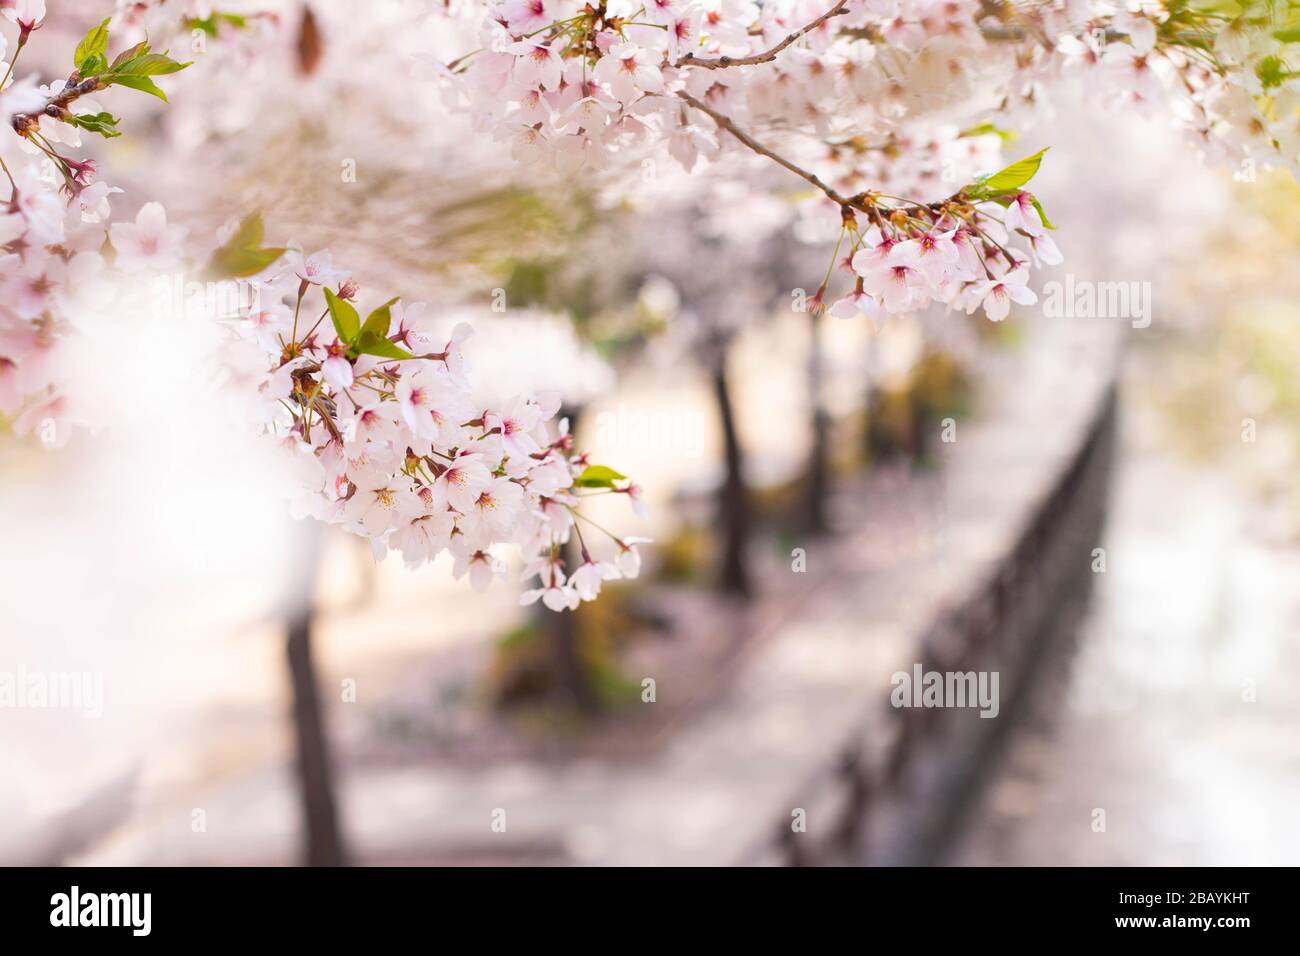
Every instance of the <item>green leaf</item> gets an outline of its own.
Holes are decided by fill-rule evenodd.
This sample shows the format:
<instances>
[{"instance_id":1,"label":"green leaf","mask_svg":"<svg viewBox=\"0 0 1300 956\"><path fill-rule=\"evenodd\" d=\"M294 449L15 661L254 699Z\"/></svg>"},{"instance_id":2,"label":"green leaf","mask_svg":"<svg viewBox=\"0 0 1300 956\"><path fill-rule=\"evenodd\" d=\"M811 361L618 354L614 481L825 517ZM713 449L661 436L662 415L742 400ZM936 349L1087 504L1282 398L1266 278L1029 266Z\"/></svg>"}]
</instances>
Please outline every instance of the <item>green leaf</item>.
<instances>
[{"instance_id":1,"label":"green leaf","mask_svg":"<svg viewBox=\"0 0 1300 956\"><path fill-rule=\"evenodd\" d=\"M1015 140L1018 134L1014 131L1001 129L990 121L986 121L961 131L958 135L959 138L972 137L986 135L997 135L1002 142L1007 143Z\"/></svg>"},{"instance_id":2,"label":"green leaf","mask_svg":"<svg viewBox=\"0 0 1300 956\"><path fill-rule=\"evenodd\" d=\"M254 212L242 220L239 227L229 241L215 251L205 270L206 274L212 278L248 277L260 273L282 256L285 251L283 247L262 247L264 228L260 213Z\"/></svg>"},{"instance_id":3,"label":"green leaf","mask_svg":"<svg viewBox=\"0 0 1300 956\"><path fill-rule=\"evenodd\" d=\"M392 342L388 337L391 321L391 306L399 300L395 297L371 312L352 341L352 352L358 355L365 354L396 359L410 359L415 357L412 353Z\"/></svg>"},{"instance_id":4,"label":"green leaf","mask_svg":"<svg viewBox=\"0 0 1300 956\"><path fill-rule=\"evenodd\" d=\"M79 66L78 71L83 78L92 77L100 75L109 67L106 58L101 54L95 53L86 57Z\"/></svg>"},{"instance_id":5,"label":"green leaf","mask_svg":"<svg viewBox=\"0 0 1300 956\"><path fill-rule=\"evenodd\" d=\"M181 63L164 54L152 53L146 40L118 55L103 76L104 82L109 85L116 84L148 93L166 101L166 94L148 77L173 74L189 66L189 62Z\"/></svg>"},{"instance_id":6,"label":"green leaf","mask_svg":"<svg viewBox=\"0 0 1300 956\"><path fill-rule=\"evenodd\" d=\"M107 112L101 112L94 114L68 114L66 122L85 130L100 134L107 138L113 138L121 135L120 131L115 127L119 120Z\"/></svg>"},{"instance_id":7,"label":"green leaf","mask_svg":"<svg viewBox=\"0 0 1300 956\"><path fill-rule=\"evenodd\" d=\"M175 73L189 66L190 62L181 63L164 54L143 52L112 67L113 77L128 76L142 76L165 75Z\"/></svg>"},{"instance_id":8,"label":"green leaf","mask_svg":"<svg viewBox=\"0 0 1300 956\"><path fill-rule=\"evenodd\" d=\"M215 12L205 18L191 17L186 22L186 28L190 30L199 29L215 39L218 35L218 25L222 22L228 23L238 29L243 29L247 27L247 17L238 14Z\"/></svg>"},{"instance_id":9,"label":"green leaf","mask_svg":"<svg viewBox=\"0 0 1300 956\"><path fill-rule=\"evenodd\" d=\"M1033 178L1039 167L1046 148L1037 153L1022 159L989 176L977 178L974 184L963 190L976 199L991 199L1016 192Z\"/></svg>"},{"instance_id":10,"label":"green leaf","mask_svg":"<svg viewBox=\"0 0 1300 956\"><path fill-rule=\"evenodd\" d=\"M1273 89L1282 85L1290 75L1280 57L1276 56L1267 56L1260 59L1255 66L1255 73L1265 90Z\"/></svg>"},{"instance_id":11,"label":"green leaf","mask_svg":"<svg viewBox=\"0 0 1300 956\"><path fill-rule=\"evenodd\" d=\"M613 487L615 481L626 480L626 476L607 466L601 465L590 465L574 481L575 486L588 488Z\"/></svg>"},{"instance_id":12,"label":"green leaf","mask_svg":"<svg viewBox=\"0 0 1300 956\"><path fill-rule=\"evenodd\" d=\"M1043 224L1046 228L1054 230L1057 228L1051 223L1037 198L1035 196L1030 200L1038 213Z\"/></svg>"},{"instance_id":13,"label":"green leaf","mask_svg":"<svg viewBox=\"0 0 1300 956\"><path fill-rule=\"evenodd\" d=\"M391 322L391 306L397 302L399 298L393 298L370 313L361 328L361 337L364 338L368 333L386 339L389 333Z\"/></svg>"},{"instance_id":14,"label":"green leaf","mask_svg":"<svg viewBox=\"0 0 1300 956\"><path fill-rule=\"evenodd\" d=\"M269 267L283 255L286 249L273 247L260 249L217 250L210 261L208 269L210 273L224 277L239 278L257 275Z\"/></svg>"},{"instance_id":15,"label":"green leaf","mask_svg":"<svg viewBox=\"0 0 1300 956\"><path fill-rule=\"evenodd\" d=\"M110 69L116 69L122 64L130 60L148 53L150 48L149 43L147 41L142 41L131 47L119 53L114 59L111 65Z\"/></svg>"},{"instance_id":16,"label":"green leaf","mask_svg":"<svg viewBox=\"0 0 1300 956\"><path fill-rule=\"evenodd\" d=\"M324 293L331 318L338 337L341 342L351 344L355 343L360 333L360 318L355 308L348 302L339 298L328 288L324 288Z\"/></svg>"},{"instance_id":17,"label":"green leaf","mask_svg":"<svg viewBox=\"0 0 1300 956\"><path fill-rule=\"evenodd\" d=\"M352 349L358 354L364 354L396 359L411 359L416 358L413 354L394 343L386 337L378 334L371 330L362 330Z\"/></svg>"},{"instance_id":18,"label":"green leaf","mask_svg":"<svg viewBox=\"0 0 1300 956\"><path fill-rule=\"evenodd\" d=\"M86 73L82 66L88 59L98 56L106 62L105 54L109 37L108 23L112 22L110 18L104 20L96 27L89 31L76 47L73 60L74 65L83 76L94 75Z\"/></svg>"},{"instance_id":19,"label":"green leaf","mask_svg":"<svg viewBox=\"0 0 1300 956\"><path fill-rule=\"evenodd\" d=\"M238 228L227 245L234 245L242 248L259 247L264 238L264 224L259 210L255 211L241 221Z\"/></svg>"},{"instance_id":20,"label":"green leaf","mask_svg":"<svg viewBox=\"0 0 1300 956\"><path fill-rule=\"evenodd\" d=\"M103 76L108 85L120 85L156 96L164 101L168 101L165 93L146 76L126 75L120 75L110 72Z\"/></svg>"}]
</instances>

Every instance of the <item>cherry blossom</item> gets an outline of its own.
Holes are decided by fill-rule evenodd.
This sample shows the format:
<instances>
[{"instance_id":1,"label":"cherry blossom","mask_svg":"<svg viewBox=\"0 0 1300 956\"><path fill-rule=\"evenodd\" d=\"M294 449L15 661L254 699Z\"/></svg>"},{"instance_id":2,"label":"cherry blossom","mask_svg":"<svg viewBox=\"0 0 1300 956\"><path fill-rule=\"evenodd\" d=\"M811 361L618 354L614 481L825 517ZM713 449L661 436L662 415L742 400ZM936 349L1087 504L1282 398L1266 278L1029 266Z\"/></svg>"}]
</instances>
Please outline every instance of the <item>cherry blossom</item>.
<instances>
[{"instance_id":1,"label":"cherry blossom","mask_svg":"<svg viewBox=\"0 0 1300 956\"><path fill-rule=\"evenodd\" d=\"M564 423L552 424L560 402L553 394L519 395L493 406L475 399L473 370L462 353L474 330L466 322L439 336L425 305L393 299L375 305L363 319L357 304L370 298L324 250L307 257L292 246L253 277L260 294L228 327L230 359L246 364L246 349L261 357L237 383L263 406L255 418L293 466L292 512L339 526L369 541L377 557L395 549L411 567L450 553L454 574L481 589L505 574L504 549L515 549L529 562L525 577L542 574L538 596L553 609L569 609L599 593L588 570L571 582L559 554L583 518L574 488L589 494L626 494L638 511L640 489L611 469L593 466L577 451ZM212 263L257 260L260 222L233 230L224 246L207 254ZM609 541L601 581L622 576L619 566L636 572L635 541L600 531Z\"/></svg>"},{"instance_id":2,"label":"cherry blossom","mask_svg":"<svg viewBox=\"0 0 1300 956\"><path fill-rule=\"evenodd\" d=\"M1040 237L1045 235L1042 219L1034 205L1034 198L1029 192L1020 191L1011 197L1003 217L1003 225L1008 230L1019 230L1031 237Z\"/></svg>"},{"instance_id":3,"label":"cherry blossom","mask_svg":"<svg viewBox=\"0 0 1300 956\"><path fill-rule=\"evenodd\" d=\"M151 271L164 272L176 264L182 253L186 227L168 224L165 211L160 203L150 202L141 207L133 223L115 223L110 227L109 234L117 255L116 266L127 272Z\"/></svg>"},{"instance_id":4,"label":"cherry blossom","mask_svg":"<svg viewBox=\"0 0 1300 956\"><path fill-rule=\"evenodd\" d=\"M1003 320L1009 313L1011 302L1027 305L1037 302L1037 295L1025 285L1028 279L1027 269L1015 268L999 278L985 280L976 284L971 291L970 312L981 303L988 318L996 322Z\"/></svg>"},{"instance_id":5,"label":"cherry blossom","mask_svg":"<svg viewBox=\"0 0 1300 956\"><path fill-rule=\"evenodd\" d=\"M1172 4L1078 0L917 0L592 0L490 0L435 5L466 46L436 60L437 96L403 96L403 110L461 111L477 133L520 161L553 168L608 205L682 188L664 169L744 183L749 192L717 190L718 203L750 229L765 197L794 236L830 252L824 279L806 299L807 310L875 322L929 308L983 312L993 322L1035 302L1030 270L1062 262L1047 195L1033 180L1044 154L1004 156L1014 131L1030 132L1058 83L1095 83L1100 99L1170 114L1209 156L1297 169L1300 132L1295 44L1272 26L1270 5L1248 2L1229 13ZM61 351L94 311L85 306L101 286L192 267L257 288L258 299L222 325L227 376L251 409L243 423L263 433L292 476L291 510L366 538L378 556L395 549L412 567L449 553L455 575L482 589L503 576L511 553L519 553L532 586L523 597L560 611L596 597L604 581L639 573L638 540L600 530L580 510L585 495L623 495L637 514L645 508L640 485L576 451L555 395L513 387L485 400L463 351L471 328L447 331L425 305L370 294L324 250L262 248L241 220L213 237L170 221L162 205L106 182L96 161L75 154L84 138L118 136L117 119L98 105L125 76L92 30L66 77L13 76L13 65L46 16L42 0L3 0L0 11L19 28L0 96L7 122L0 142L10 194L0 214L0 410L19 432L59 446L88 415L65 393ZM151 28L171 13L158 4L137 3L118 19ZM565 566L571 535L581 546L581 564ZM124 199L135 218L110 221Z\"/></svg>"},{"instance_id":6,"label":"cherry blossom","mask_svg":"<svg viewBox=\"0 0 1300 956\"><path fill-rule=\"evenodd\" d=\"M158 203L145 203L134 222L103 225L112 215L110 198L123 191L100 178L97 162L68 153L63 147L77 148L85 131L116 137L118 119L90 102L89 93L108 90L122 80L140 86L133 70L142 66L161 78L187 66L151 50L147 42L128 47L113 65L105 55L110 32L101 24L82 43L99 59L86 59L65 78L41 85L33 75L12 78L32 35L45 24L45 4L39 0L9 0L0 9L19 28L18 39L0 83L0 111L6 119L0 141L0 166L10 190L0 214L0 292L0 409L18 436L35 435L45 447L60 448L71 439L75 426L98 426L94 413L68 394L68 381L73 374L65 358L87 323L86 309L107 298L108 275L148 269L167 269L179 261L185 228L167 225L165 212Z\"/></svg>"},{"instance_id":7,"label":"cherry blossom","mask_svg":"<svg viewBox=\"0 0 1300 956\"><path fill-rule=\"evenodd\" d=\"M346 270L337 269L333 266L332 257L328 250L320 251L306 256L300 248L291 248L289 254L293 271L303 282L318 286L323 285L340 283L347 279L349 274Z\"/></svg>"},{"instance_id":8,"label":"cherry blossom","mask_svg":"<svg viewBox=\"0 0 1300 956\"><path fill-rule=\"evenodd\" d=\"M5 17L19 26L21 33L20 44L26 42L27 35L42 25L46 14L46 7L45 0L13 0L0 9Z\"/></svg>"},{"instance_id":9,"label":"cherry blossom","mask_svg":"<svg viewBox=\"0 0 1300 956\"><path fill-rule=\"evenodd\" d=\"M623 576L618 567L611 563L586 560L570 577L570 585L580 598L587 601L594 600L599 595L602 582L608 580L615 580Z\"/></svg>"},{"instance_id":10,"label":"cherry blossom","mask_svg":"<svg viewBox=\"0 0 1300 956\"><path fill-rule=\"evenodd\" d=\"M448 6L447 16L477 30L483 41L438 72L452 104L468 112L520 162L552 164L568 175L587 175L612 197L636 191L634 181L664 154L690 173L745 153L766 158L812 187L792 203L805 239L848 246L856 281L847 293L820 286L808 302L812 310L834 300L837 316L901 314L939 303L958 307L974 283L985 283L1022 262L1025 269L1061 261L1042 204L1010 170L982 185L1004 159L1005 125L1031 126L1036 115L1050 109L1051 87L1087 74L1101 97L1149 111L1164 109L1186 125L1209 155L1297 167L1295 119L1300 71L1285 68L1291 45L1268 31L1273 12L1263 1L1245 4L1238 15L1137 0L1041 0L988 4L973 0L926 0L905 4L867 0L664 0L495 2ZM884 269L869 269L864 251L886 256L895 242L905 246ZM848 224L849 216L887 234L874 243Z\"/></svg>"}]
</instances>

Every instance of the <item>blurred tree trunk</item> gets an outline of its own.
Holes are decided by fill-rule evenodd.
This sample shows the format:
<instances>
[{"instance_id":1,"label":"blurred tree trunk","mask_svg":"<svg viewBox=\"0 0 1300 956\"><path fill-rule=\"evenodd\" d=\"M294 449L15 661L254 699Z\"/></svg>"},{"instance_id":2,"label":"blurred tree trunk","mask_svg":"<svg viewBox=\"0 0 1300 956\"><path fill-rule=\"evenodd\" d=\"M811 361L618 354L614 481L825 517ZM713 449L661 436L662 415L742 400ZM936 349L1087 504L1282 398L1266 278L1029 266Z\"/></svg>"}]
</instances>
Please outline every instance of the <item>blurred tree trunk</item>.
<instances>
[{"instance_id":1,"label":"blurred tree trunk","mask_svg":"<svg viewBox=\"0 0 1300 956\"><path fill-rule=\"evenodd\" d=\"M744 462L726 368L726 351L720 348L712 370L713 390L723 436L725 476L719 491L718 510L722 528L722 557L719 576L719 587L723 593L747 598L752 592L747 556L747 546L750 532L751 514L744 478Z\"/></svg>"},{"instance_id":2,"label":"blurred tree trunk","mask_svg":"<svg viewBox=\"0 0 1300 956\"><path fill-rule=\"evenodd\" d=\"M830 421L821 399L821 382L824 371L820 338L823 310L809 310L810 334L810 349L808 367L808 391L811 411L810 422L812 441L805 483L805 496L802 529L805 533L822 534L828 530L827 511L827 497L830 489L829 458L829 439Z\"/></svg>"},{"instance_id":3,"label":"blurred tree trunk","mask_svg":"<svg viewBox=\"0 0 1300 956\"><path fill-rule=\"evenodd\" d=\"M292 716L295 735L297 776L302 815L303 863L312 866L346 866L347 858L337 814L334 779L312 650L313 602L314 588L321 564L323 529L320 523L310 518L295 523L294 532L297 545L292 561L286 651L292 694Z\"/></svg>"},{"instance_id":4,"label":"blurred tree trunk","mask_svg":"<svg viewBox=\"0 0 1300 956\"><path fill-rule=\"evenodd\" d=\"M876 450L873 433L876 404L874 367L875 351L875 332L869 332L865 352L865 387L863 391L863 421L861 441L861 450L868 469L873 464L876 456Z\"/></svg>"},{"instance_id":5,"label":"blurred tree trunk","mask_svg":"<svg viewBox=\"0 0 1300 956\"><path fill-rule=\"evenodd\" d=\"M553 660L555 691L561 702L586 715L594 714L599 708L590 675L582 659L579 630L576 611L553 612L547 609L539 602L537 606L544 617L542 622L550 637ZM571 575L581 563L581 554L575 533L563 547L564 568L566 575ZM560 418L567 417L570 423L570 432L576 436L582 411L582 406L565 406L560 413Z\"/></svg>"}]
</instances>

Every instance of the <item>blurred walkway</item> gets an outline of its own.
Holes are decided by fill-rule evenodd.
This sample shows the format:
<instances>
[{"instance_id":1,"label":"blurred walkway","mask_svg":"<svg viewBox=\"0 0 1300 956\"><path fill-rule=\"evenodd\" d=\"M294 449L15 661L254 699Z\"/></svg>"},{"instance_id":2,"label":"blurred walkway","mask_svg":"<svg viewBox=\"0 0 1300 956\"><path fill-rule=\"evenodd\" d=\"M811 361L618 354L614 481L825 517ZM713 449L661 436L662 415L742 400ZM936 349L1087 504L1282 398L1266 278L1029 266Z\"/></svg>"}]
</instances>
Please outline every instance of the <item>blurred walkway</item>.
<instances>
[{"instance_id":1,"label":"blurred walkway","mask_svg":"<svg viewBox=\"0 0 1300 956\"><path fill-rule=\"evenodd\" d=\"M981 373L980 410L961 425L961 440L946 447L943 467L927 481L909 481L907 493L883 470L874 476L886 485L862 495L870 518L835 540L811 542L808 582L793 614L761 605L727 623L755 639L735 667L718 674L704 704L657 744L615 760L595 753L557 762L538 749L484 761L452 761L429 747L395 761L366 759L365 747L343 747L341 795L350 837L361 859L376 862L456 862L498 860L626 864L780 862L790 856L786 834L793 809L806 810L810 850L845 840L839 811L854 794L843 771L848 755L875 768L884 758L896 725L887 701L893 673L917 660L918 646L942 609L962 607L997 571L1080 447L1112 380L1114 336L1103 326L1041 324L1019 350L997 350ZM213 775L190 792L144 806L133 822L80 859L89 863L261 863L293 860L297 828L288 760L270 746L284 725L264 702L246 709L245 732L262 731L261 760L249 746L238 748L244 767ZM375 598L360 605L327 607L322 617L322 688L352 677L361 690L356 707L339 702L329 714L336 740L356 740L378 708L409 698L419 719L442 700L409 653L432 658L427 592L406 604L381 576ZM457 639L468 652L489 653L484 626L493 605L511 597L499 589L452 604ZM631 675L654 674L665 705L685 688L659 668L630 671ZM407 722L435 744L445 721ZM190 808L203 808L208 826L201 836L189 831ZM231 747L233 726L227 715L210 735ZM493 814L509 809L509 830L492 829ZM449 639L447 622L438 618L439 642ZM713 640L729 637L728 628L708 631ZM475 720L473 696L460 709ZM781 552L780 575L793 577Z\"/></svg>"},{"instance_id":2,"label":"blurred walkway","mask_svg":"<svg viewBox=\"0 0 1300 956\"><path fill-rule=\"evenodd\" d=\"M1130 389L1106 547L1107 569L1099 580L1093 609L1075 650L1063 648L1037 688L1032 711L1014 734L949 863L983 865L1291 865L1300 855L1300 825L1293 809L1300 804L1300 651L1293 637L1300 612L1300 548L1274 548L1259 542L1257 506L1217 468L1193 470L1159 449L1160 433L1135 405ZM1093 827L1103 811L1105 832Z\"/></svg>"}]
</instances>

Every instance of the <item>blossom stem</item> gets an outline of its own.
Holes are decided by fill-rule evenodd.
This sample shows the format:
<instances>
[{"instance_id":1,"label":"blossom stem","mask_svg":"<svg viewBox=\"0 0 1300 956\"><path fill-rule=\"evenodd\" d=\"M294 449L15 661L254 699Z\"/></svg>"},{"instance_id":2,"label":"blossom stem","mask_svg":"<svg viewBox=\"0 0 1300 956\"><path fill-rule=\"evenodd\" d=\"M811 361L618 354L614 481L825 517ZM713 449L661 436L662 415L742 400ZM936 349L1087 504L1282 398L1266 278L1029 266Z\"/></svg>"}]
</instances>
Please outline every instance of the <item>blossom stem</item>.
<instances>
[{"instance_id":1,"label":"blossom stem","mask_svg":"<svg viewBox=\"0 0 1300 956\"><path fill-rule=\"evenodd\" d=\"M328 313L328 307L318 318L312 327L304 336L304 341L310 340L312 336L323 320Z\"/></svg>"},{"instance_id":2,"label":"blossom stem","mask_svg":"<svg viewBox=\"0 0 1300 956\"><path fill-rule=\"evenodd\" d=\"M839 251L841 247L846 230L842 227L840 231L836 246L833 253L825 276L822 284L822 288L827 287L833 272L835 264L838 260Z\"/></svg>"},{"instance_id":3,"label":"blossom stem","mask_svg":"<svg viewBox=\"0 0 1300 956\"><path fill-rule=\"evenodd\" d=\"M316 400L323 385L323 381L317 381L310 395L308 396L305 410L306 414L304 420L304 440L310 443L310 432L313 415L316 405Z\"/></svg>"},{"instance_id":4,"label":"blossom stem","mask_svg":"<svg viewBox=\"0 0 1300 956\"><path fill-rule=\"evenodd\" d=\"M586 562L590 562L591 558L588 550L580 526L576 522L573 529L577 535L582 557Z\"/></svg>"},{"instance_id":5,"label":"blossom stem","mask_svg":"<svg viewBox=\"0 0 1300 956\"><path fill-rule=\"evenodd\" d=\"M586 17L586 14L581 14L565 20L555 21L537 30L521 35L518 39L528 39L553 29L574 23ZM459 71L470 58L480 53L487 52L487 48L481 47L470 51L451 61L447 65L447 69L453 73Z\"/></svg>"},{"instance_id":6,"label":"blossom stem","mask_svg":"<svg viewBox=\"0 0 1300 956\"><path fill-rule=\"evenodd\" d=\"M14 56L9 65L3 79L0 79L0 90L2 90L10 78L17 60L23 49L27 40L27 34L20 34Z\"/></svg>"},{"instance_id":7,"label":"blossom stem","mask_svg":"<svg viewBox=\"0 0 1300 956\"><path fill-rule=\"evenodd\" d=\"M608 536L614 541L620 544L623 542L618 536L579 511L569 504L564 505L571 513L576 518L583 520Z\"/></svg>"},{"instance_id":8,"label":"blossom stem","mask_svg":"<svg viewBox=\"0 0 1300 956\"><path fill-rule=\"evenodd\" d=\"M993 243L1000 251L1007 260L1009 265L1013 266L1017 261L1005 247L993 237L972 222L972 226L974 226L977 235L986 240Z\"/></svg>"},{"instance_id":9,"label":"blossom stem","mask_svg":"<svg viewBox=\"0 0 1300 956\"><path fill-rule=\"evenodd\" d=\"M308 282L304 279L300 283L297 295L297 299L295 308L291 341L296 345L298 341L297 333L299 314L301 306L306 290L308 286Z\"/></svg>"},{"instance_id":10,"label":"blossom stem","mask_svg":"<svg viewBox=\"0 0 1300 956\"><path fill-rule=\"evenodd\" d=\"M16 183L8 166L2 157L0 157L0 168L2 168L11 186L12 194L9 201L12 202L17 196L18 191Z\"/></svg>"}]
</instances>

